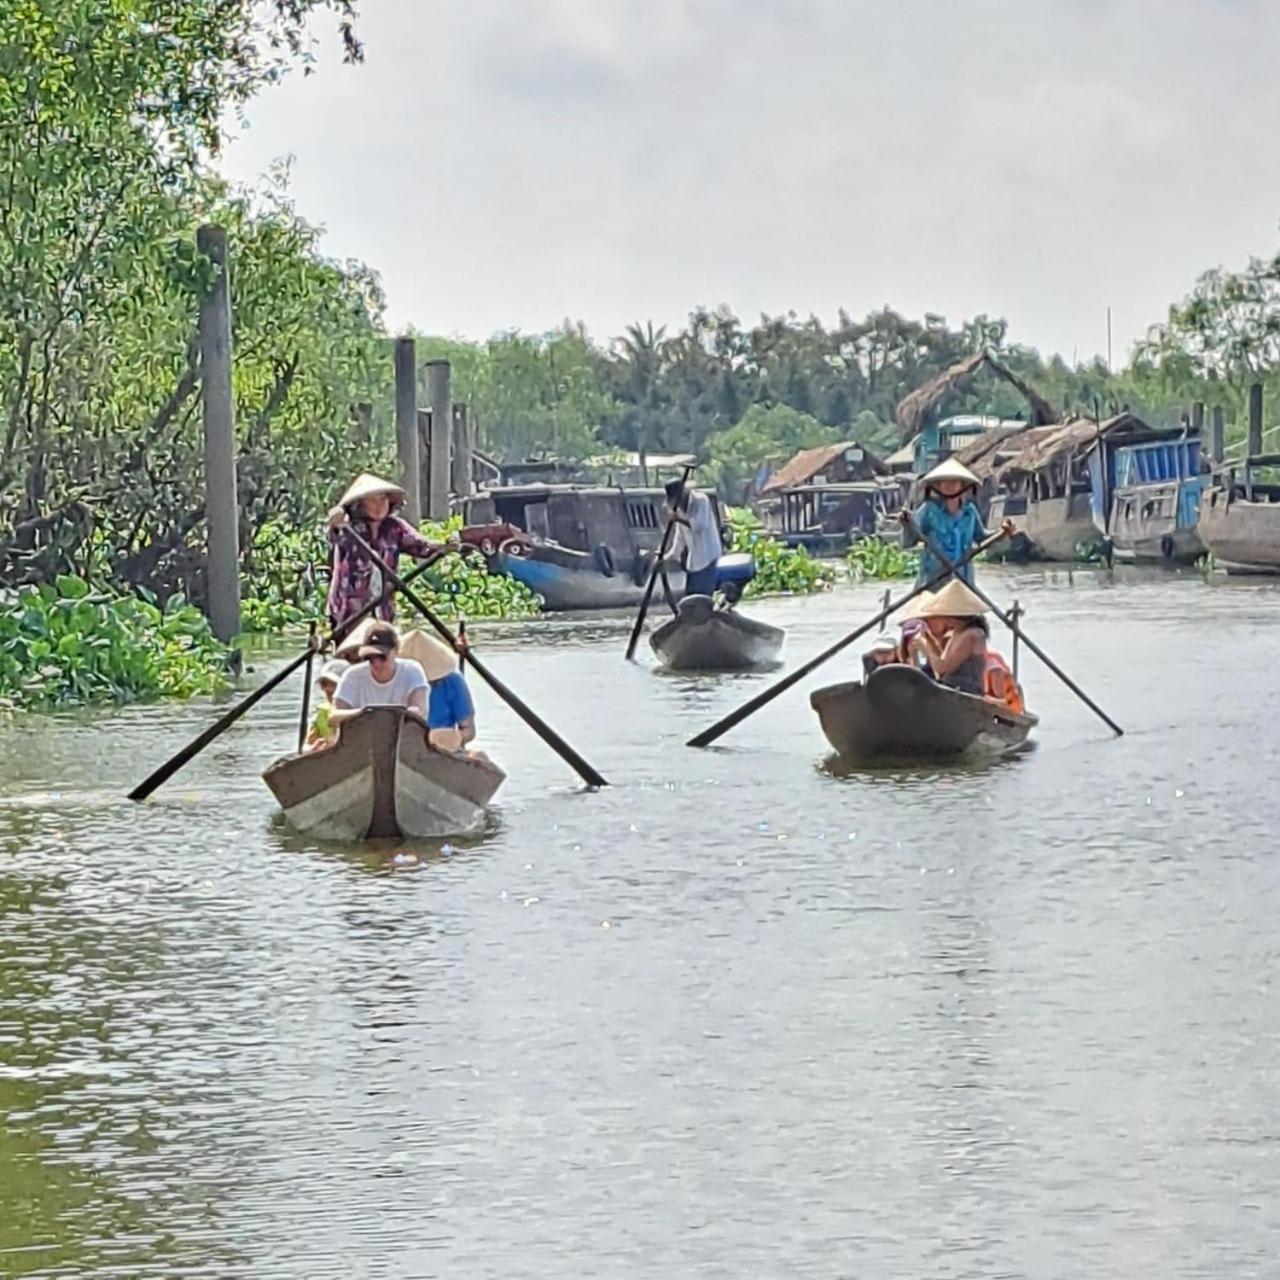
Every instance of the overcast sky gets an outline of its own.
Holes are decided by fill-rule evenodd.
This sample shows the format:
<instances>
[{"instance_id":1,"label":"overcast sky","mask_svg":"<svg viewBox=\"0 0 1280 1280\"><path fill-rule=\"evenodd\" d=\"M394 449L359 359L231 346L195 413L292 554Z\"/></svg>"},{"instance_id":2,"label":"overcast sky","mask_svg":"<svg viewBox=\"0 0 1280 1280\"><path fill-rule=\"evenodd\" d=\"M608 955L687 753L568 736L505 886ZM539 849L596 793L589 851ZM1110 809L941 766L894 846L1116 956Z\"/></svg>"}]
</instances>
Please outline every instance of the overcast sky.
<instances>
[{"instance_id":1,"label":"overcast sky","mask_svg":"<svg viewBox=\"0 0 1280 1280\"><path fill-rule=\"evenodd\" d=\"M230 176L250 180L283 155L295 156L293 192L303 214L327 227L326 252L361 258L383 274L392 325L480 338L509 327L541 332L571 317L605 340L636 319L679 326L693 306L726 303L746 319L791 310L832 321L841 305L857 316L888 303L911 317L937 311L954 323L979 312L1008 317L1014 339L1083 359L1106 349L1106 306L1113 306L1116 358L1211 266L1275 252L1280 208L1280 4L1274 0L362 0L366 64L343 68L326 23L317 75L294 75L259 98L223 161Z\"/></svg>"}]
</instances>

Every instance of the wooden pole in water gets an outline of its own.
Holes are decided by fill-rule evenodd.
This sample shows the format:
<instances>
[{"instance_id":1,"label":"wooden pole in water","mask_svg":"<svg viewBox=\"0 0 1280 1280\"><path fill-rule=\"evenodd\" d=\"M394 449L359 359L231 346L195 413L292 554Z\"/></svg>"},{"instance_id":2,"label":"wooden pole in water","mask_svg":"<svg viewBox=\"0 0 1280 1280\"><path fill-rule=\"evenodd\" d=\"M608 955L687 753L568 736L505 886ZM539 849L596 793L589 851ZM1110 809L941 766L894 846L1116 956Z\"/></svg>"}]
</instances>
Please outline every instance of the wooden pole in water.
<instances>
[{"instance_id":1,"label":"wooden pole in water","mask_svg":"<svg viewBox=\"0 0 1280 1280\"><path fill-rule=\"evenodd\" d=\"M400 482L406 493L403 515L415 527L422 519L420 464L418 441L416 373L416 343L412 337L403 337L396 340L394 351L395 393L395 416Z\"/></svg>"},{"instance_id":2,"label":"wooden pole in water","mask_svg":"<svg viewBox=\"0 0 1280 1280\"><path fill-rule=\"evenodd\" d=\"M1018 679L1020 654L1019 649L1019 633L1016 627L1024 612L1016 597L1009 615L1015 623L1015 628L1013 632L1012 663L1012 672L1015 683Z\"/></svg>"},{"instance_id":3,"label":"wooden pole in water","mask_svg":"<svg viewBox=\"0 0 1280 1280\"><path fill-rule=\"evenodd\" d=\"M232 322L229 283L228 237L224 228L205 224L197 230L197 249L214 264L213 285L200 299L198 333L201 356L201 393L204 439L205 507L208 535L208 613L213 633L225 643L241 630L238 527L239 517L237 484L232 355Z\"/></svg>"},{"instance_id":4,"label":"wooden pole in water","mask_svg":"<svg viewBox=\"0 0 1280 1280\"><path fill-rule=\"evenodd\" d=\"M429 520L445 521L449 515L450 460L453 413L450 363L446 360L437 359L426 362L427 392L431 413L430 446L428 473L429 479L426 513Z\"/></svg>"},{"instance_id":5,"label":"wooden pole in water","mask_svg":"<svg viewBox=\"0 0 1280 1280\"><path fill-rule=\"evenodd\" d=\"M1211 465L1215 467L1221 466L1225 455L1225 428L1224 411L1222 405L1217 405L1212 408L1210 433L1209 454Z\"/></svg>"},{"instance_id":6,"label":"wooden pole in water","mask_svg":"<svg viewBox=\"0 0 1280 1280\"><path fill-rule=\"evenodd\" d=\"M451 476L451 488L461 510L472 489L472 452L471 429L467 404L454 404L453 409L453 446Z\"/></svg>"}]
</instances>

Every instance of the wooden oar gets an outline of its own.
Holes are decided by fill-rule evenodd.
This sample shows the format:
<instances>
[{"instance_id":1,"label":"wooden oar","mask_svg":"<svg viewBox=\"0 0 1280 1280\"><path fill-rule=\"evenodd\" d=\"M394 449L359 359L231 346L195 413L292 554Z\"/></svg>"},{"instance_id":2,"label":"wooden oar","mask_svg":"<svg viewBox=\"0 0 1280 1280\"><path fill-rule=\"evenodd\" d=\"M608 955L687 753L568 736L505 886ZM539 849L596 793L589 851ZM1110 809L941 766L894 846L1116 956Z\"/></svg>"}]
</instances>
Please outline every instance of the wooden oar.
<instances>
[{"instance_id":1,"label":"wooden oar","mask_svg":"<svg viewBox=\"0 0 1280 1280\"><path fill-rule=\"evenodd\" d=\"M966 585L976 594L1011 631L1020 640L1119 737L1123 735L1123 729L1113 720L1077 685L1061 670L1051 658L1022 631L1017 621L999 607L990 596L974 583L966 581ZM957 568L939 548L935 542L920 530L908 512L907 519L933 556L945 567L948 574L954 573Z\"/></svg>"},{"instance_id":2,"label":"wooden oar","mask_svg":"<svg viewBox=\"0 0 1280 1280\"><path fill-rule=\"evenodd\" d=\"M686 466L683 471L677 496L672 512L668 520L658 552L650 568L645 592L628 643L625 656L627 661L632 661L643 627L657 578L668 553L682 498L693 470L693 466ZM667 592L670 603L669 586Z\"/></svg>"},{"instance_id":3,"label":"wooden oar","mask_svg":"<svg viewBox=\"0 0 1280 1280\"><path fill-rule=\"evenodd\" d=\"M297 751L301 752L305 746L308 728L310 702L317 631L317 625L313 619L309 628L309 643L305 668L303 693L299 723Z\"/></svg>"},{"instance_id":4,"label":"wooden oar","mask_svg":"<svg viewBox=\"0 0 1280 1280\"><path fill-rule=\"evenodd\" d=\"M861 637L922 592L931 589L949 575L946 571L941 571L926 583L918 586L885 607L869 621L710 727L689 740L687 746L705 748L749 716L801 680L822 664ZM973 546L960 563L965 564L1006 537L1005 531L1000 530L981 543Z\"/></svg>"},{"instance_id":5,"label":"wooden oar","mask_svg":"<svg viewBox=\"0 0 1280 1280\"><path fill-rule=\"evenodd\" d=\"M592 787L608 786L606 779L596 770L500 680L487 667L468 646L467 659L472 668L509 707L549 746ZM362 537L347 525L347 532L384 575L424 617L455 653L459 644L454 634L392 568L377 553Z\"/></svg>"},{"instance_id":6,"label":"wooden oar","mask_svg":"<svg viewBox=\"0 0 1280 1280\"><path fill-rule=\"evenodd\" d=\"M190 761L257 703L265 697L304 664L308 667L308 689L310 685L310 670L315 651L311 642L308 648L273 677L231 708L221 717L134 788L127 798L141 802ZM389 585L379 598L372 601L333 632L331 639L336 645L357 625L376 610L393 589ZM405 580L412 580L424 572L440 557L436 555L423 561ZM305 702L303 724L306 719Z\"/></svg>"}]
</instances>

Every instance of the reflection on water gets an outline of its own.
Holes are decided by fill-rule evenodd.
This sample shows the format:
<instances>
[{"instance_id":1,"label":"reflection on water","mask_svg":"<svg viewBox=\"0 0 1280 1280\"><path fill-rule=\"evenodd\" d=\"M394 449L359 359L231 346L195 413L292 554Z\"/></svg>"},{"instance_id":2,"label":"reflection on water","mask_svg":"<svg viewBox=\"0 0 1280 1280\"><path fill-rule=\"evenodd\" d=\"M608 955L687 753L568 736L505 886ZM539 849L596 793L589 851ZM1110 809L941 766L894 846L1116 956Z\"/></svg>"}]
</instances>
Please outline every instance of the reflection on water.
<instances>
[{"instance_id":1,"label":"reflection on water","mask_svg":"<svg viewBox=\"0 0 1280 1280\"><path fill-rule=\"evenodd\" d=\"M1019 571L990 578L1029 608L1025 626L1128 730L1115 741L1062 686L1024 657L1039 750L998 764L831 771L808 691L857 672L856 651L832 662L703 752L683 742L777 677L655 677L649 652L624 663L628 618L565 619L475 631L495 669L616 785L594 795L478 685L481 741L510 774L487 827L470 840L334 847L289 832L258 776L296 732L296 694L268 699L141 807L122 794L217 714L204 704L19 721L0 729L0 1267L5 1275L495 1276L1266 1276L1280 1247L1276 964L1280 879L1265 786L1280 760L1280 706L1266 634L1280 615L1280 593L1268 583L1204 585L1197 577ZM800 664L875 609L871 586L752 607L788 629L787 663Z\"/></svg>"}]
</instances>

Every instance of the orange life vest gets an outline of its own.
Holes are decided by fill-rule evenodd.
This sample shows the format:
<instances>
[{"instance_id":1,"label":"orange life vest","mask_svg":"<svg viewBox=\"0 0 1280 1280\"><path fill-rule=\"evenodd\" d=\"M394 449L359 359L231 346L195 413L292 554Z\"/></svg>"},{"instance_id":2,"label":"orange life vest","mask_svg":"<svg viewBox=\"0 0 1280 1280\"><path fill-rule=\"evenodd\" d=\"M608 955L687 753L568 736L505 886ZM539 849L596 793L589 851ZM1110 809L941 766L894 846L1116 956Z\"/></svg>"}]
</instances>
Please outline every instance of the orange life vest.
<instances>
[{"instance_id":1,"label":"orange life vest","mask_svg":"<svg viewBox=\"0 0 1280 1280\"><path fill-rule=\"evenodd\" d=\"M984 696L1002 703L1015 714L1024 714L1025 704L1021 690L1004 659L999 654L988 648L985 661L984 678Z\"/></svg>"}]
</instances>

